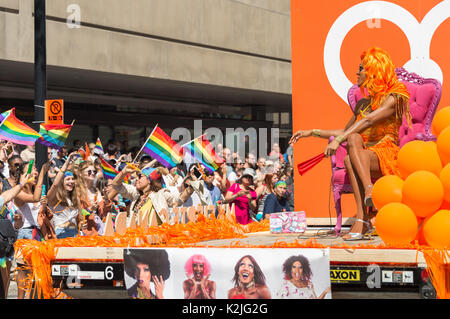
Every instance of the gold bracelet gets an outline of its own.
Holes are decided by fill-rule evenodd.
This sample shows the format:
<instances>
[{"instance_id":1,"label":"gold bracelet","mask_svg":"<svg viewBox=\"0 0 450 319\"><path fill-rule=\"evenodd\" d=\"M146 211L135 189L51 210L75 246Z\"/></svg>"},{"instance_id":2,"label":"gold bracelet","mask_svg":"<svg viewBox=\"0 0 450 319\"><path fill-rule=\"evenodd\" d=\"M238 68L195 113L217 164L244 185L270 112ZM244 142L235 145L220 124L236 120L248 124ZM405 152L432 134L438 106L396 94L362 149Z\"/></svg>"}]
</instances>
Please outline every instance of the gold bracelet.
<instances>
[{"instance_id":1,"label":"gold bracelet","mask_svg":"<svg viewBox=\"0 0 450 319\"><path fill-rule=\"evenodd\" d=\"M312 132L312 136L317 137L321 137L321 130L319 129L313 129Z\"/></svg>"},{"instance_id":2,"label":"gold bracelet","mask_svg":"<svg viewBox=\"0 0 450 319\"><path fill-rule=\"evenodd\" d=\"M335 140L338 141L339 144L343 143L345 141L345 137L342 135L340 135L336 137Z\"/></svg>"}]
</instances>

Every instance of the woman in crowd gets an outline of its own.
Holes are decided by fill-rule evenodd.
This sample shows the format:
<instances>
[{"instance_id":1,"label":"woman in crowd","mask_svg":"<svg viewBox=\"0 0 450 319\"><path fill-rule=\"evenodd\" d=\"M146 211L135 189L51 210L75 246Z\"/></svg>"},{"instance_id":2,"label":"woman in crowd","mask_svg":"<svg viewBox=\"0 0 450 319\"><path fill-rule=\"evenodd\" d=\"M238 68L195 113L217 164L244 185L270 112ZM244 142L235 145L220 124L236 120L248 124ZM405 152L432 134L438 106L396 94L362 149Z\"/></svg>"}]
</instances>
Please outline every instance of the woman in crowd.
<instances>
[{"instance_id":1,"label":"woman in crowd","mask_svg":"<svg viewBox=\"0 0 450 319\"><path fill-rule=\"evenodd\" d=\"M58 172L50 189L47 194L47 202L53 212L53 223L56 235L58 239L70 237L74 237L79 233L81 205L77 191L75 179L75 174L73 173L73 169L69 169L70 166L73 166L71 162L76 153L72 153Z\"/></svg>"},{"instance_id":2,"label":"woman in crowd","mask_svg":"<svg viewBox=\"0 0 450 319\"><path fill-rule=\"evenodd\" d=\"M18 182L20 177L19 167L23 164L23 161L21 157L17 155L13 155L7 160L9 172L9 176L6 180L5 178L3 185L5 191L6 190L10 189L16 185L17 185Z\"/></svg>"},{"instance_id":3,"label":"woman in crowd","mask_svg":"<svg viewBox=\"0 0 450 319\"><path fill-rule=\"evenodd\" d=\"M166 185L169 190L175 194L179 194L181 185L182 185L183 178L178 172L178 167L174 167L169 170L169 174L163 174L163 178Z\"/></svg>"},{"instance_id":4,"label":"woman in crowd","mask_svg":"<svg viewBox=\"0 0 450 319\"><path fill-rule=\"evenodd\" d=\"M2 184L0 184L0 209L1 207L0 215L0 219L8 219L12 224L15 230L17 230L21 228L23 224L23 220L21 215L13 205L12 201L19 193L22 189L29 181L31 175L25 174L20 177L20 181L13 187L8 190L4 190ZM13 260L13 256L3 256L4 261L4 265L0 265L0 275L2 290L0 295L0 299L5 299L7 298L10 280L10 272Z\"/></svg>"},{"instance_id":5,"label":"woman in crowd","mask_svg":"<svg viewBox=\"0 0 450 319\"><path fill-rule=\"evenodd\" d=\"M318 298L316 295L312 281L311 282L312 273L308 259L302 255L289 257L283 264L284 280L277 294L277 297L283 299L323 299L327 293L331 292L331 287L327 287Z\"/></svg>"},{"instance_id":6,"label":"woman in crowd","mask_svg":"<svg viewBox=\"0 0 450 319\"><path fill-rule=\"evenodd\" d=\"M155 250L130 249L127 253L124 254L124 263L125 271L128 276L136 280L136 283L128 289L128 294L131 298L140 299L164 299L164 295L165 281L170 277L170 264L167 252L159 249ZM153 281L155 288L154 292L152 291L150 285Z\"/></svg>"},{"instance_id":7,"label":"woman in crowd","mask_svg":"<svg viewBox=\"0 0 450 319\"><path fill-rule=\"evenodd\" d=\"M286 195L287 191L287 186L285 181L279 181L275 184L273 193L269 194L266 199L264 205L263 212L264 218L267 218L270 214L274 213L285 212L290 211L289 201Z\"/></svg>"},{"instance_id":8,"label":"woman in crowd","mask_svg":"<svg viewBox=\"0 0 450 319\"><path fill-rule=\"evenodd\" d=\"M239 259L234 268L235 273L233 279L234 287L228 291L228 299L271 299L271 295L265 281L265 277L260 267L254 258L250 255L246 255Z\"/></svg>"},{"instance_id":9,"label":"woman in crowd","mask_svg":"<svg viewBox=\"0 0 450 319\"><path fill-rule=\"evenodd\" d=\"M279 178L277 174L269 173L271 174L266 174L263 180L265 182L256 188L256 191L258 199L258 213L262 213L264 209L264 204L266 199L269 194L273 193L274 187L277 182L278 182Z\"/></svg>"},{"instance_id":10,"label":"woman in crowd","mask_svg":"<svg viewBox=\"0 0 450 319\"><path fill-rule=\"evenodd\" d=\"M251 222L251 212L255 212L257 209L257 195L254 189L253 181L254 177L253 169L246 169L240 179L229 188L225 196L225 202L231 205L235 203L235 214L237 222L241 224L247 224Z\"/></svg>"},{"instance_id":11,"label":"woman in crowd","mask_svg":"<svg viewBox=\"0 0 450 319\"><path fill-rule=\"evenodd\" d=\"M347 142L348 154L344 162L349 177L356 203L357 212L355 221L351 228L350 232L341 237L345 240L359 240L364 239L364 235L372 230L368 208L373 206L372 197L372 178L377 178L383 175L400 175L396 163L399 150L399 129L404 115L409 124L411 124L411 115L409 109L409 94L405 85L398 80L395 71L395 67L387 52L374 46L361 54L361 62L357 73L358 79L357 83L365 97L364 89L367 89L368 96L360 101L355 108L354 114L343 130L321 130L317 129L297 131L290 140L291 144L295 143L301 138L312 136L328 139L333 136L334 140L327 145L324 153L327 157L334 154L342 142Z\"/></svg>"},{"instance_id":12,"label":"woman in crowd","mask_svg":"<svg viewBox=\"0 0 450 319\"><path fill-rule=\"evenodd\" d=\"M38 221L38 217L41 207L41 199L43 180L50 166L49 162L42 166L40 174L38 172L34 164L31 169L31 176L30 181L26 184L15 198L14 203L23 220L23 225L18 232L18 239L31 239L40 240L41 238ZM25 299L25 294L24 280L30 272L22 267L23 261L19 258L16 259L18 265L17 270L18 299ZM23 176L28 175L29 163L25 162L18 168L22 181Z\"/></svg>"},{"instance_id":13,"label":"woman in crowd","mask_svg":"<svg viewBox=\"0 0 450 319\"><path fill-rule=\"evenodd\" d=\"M219 167L214 173L214 185L218 187L223 195L224 194L225 194L227 190L231 187L231 184L227 177L227 171L228 167L226 163L222 163Z\"/></svg>"},{"instance_id":14,"label":"woman in crowd","mask_svg":"<svg viewBox=\"0 0 450 319\"><path fill-rule=\"evenodd\" d=\"M104 230L104 225L102 220L108 213L111 207L107 205L103 199L101 191L96 186L97 176L98 172L93 162L89 161L82 161L75 171L75 185L79 197L78 197L83 212L86 212L84 216L84 222L82 226L82 231L84 235L94 235L98 234L102 235Z\"/></svg>"}]
</instances>

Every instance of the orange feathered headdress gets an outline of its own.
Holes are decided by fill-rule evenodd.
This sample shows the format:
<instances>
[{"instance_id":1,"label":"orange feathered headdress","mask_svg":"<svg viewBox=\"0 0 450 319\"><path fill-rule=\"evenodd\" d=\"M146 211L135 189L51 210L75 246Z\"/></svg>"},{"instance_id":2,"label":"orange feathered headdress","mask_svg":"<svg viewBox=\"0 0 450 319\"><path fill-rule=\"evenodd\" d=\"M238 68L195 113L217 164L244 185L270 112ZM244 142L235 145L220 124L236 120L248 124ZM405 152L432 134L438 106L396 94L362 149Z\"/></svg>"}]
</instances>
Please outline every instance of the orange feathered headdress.
<instances>
[{"instance_id":1,"label":"orange feathered headdress","mask_svg":"<svg viewBox=\"0 0 450 319\"><path fill-rule=\"evenodd\" d=\"M365 95L364 88L366 88L372 100L372 110L376 110L389 94L395 94L397 98L396 112L397 118L403 116L404 114L409 124L411 120L411 116L409 110L409 94L405 85L399 81L395 72L395 67L390 57L386 51L377 47L373 47L362 53L361 58L362 65L364 68L366 75L366 80L361 86L361 91L364 97Z\"/></svg>"}]
</instances>

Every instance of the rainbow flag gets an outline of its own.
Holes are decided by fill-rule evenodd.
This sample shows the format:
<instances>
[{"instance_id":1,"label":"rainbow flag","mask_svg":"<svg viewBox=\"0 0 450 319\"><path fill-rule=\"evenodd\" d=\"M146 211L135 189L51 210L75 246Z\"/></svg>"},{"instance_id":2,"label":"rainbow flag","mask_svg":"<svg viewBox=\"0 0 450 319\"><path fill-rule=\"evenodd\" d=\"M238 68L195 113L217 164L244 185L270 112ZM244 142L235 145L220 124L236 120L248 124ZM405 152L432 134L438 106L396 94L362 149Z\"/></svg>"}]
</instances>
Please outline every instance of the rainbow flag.
<instances>
[{"instance_id":1,"label":"rainbow flag","mask_svg":"<svg viewBox=\"0 0 450 319\"><path fill-rule=\"evenodd\" d=\"M102 157L100 155L101 166L103 173L104 177L107 179L114 179L117 175L119 172L110 164Z\"/></svg>"},{"instance_id":2,"label":"rainbow flag","mask_svg":"<svg viewBox=\"0 0 450 319\"><path fill-rule=\"evenodd\" d=\"M104 154L104 150L102 146L102 144L100 140L100 138L98 138L96 142L95 147L93 152L100 155L103 154Z\"/></svg>"},{"instance_id":3,"label":"rainbow flag","mask_svg":"<svg viewBox=\"0 0 450 319\"><path fill-rule=\"evenodd\" d=\"M71 130L74 125L58 124L41 124L39 133L41 136L41 138L37 140L40 143L49 147L61 150L66 141Z\"/></svg>"},{"instance_id":4,"label":"rainbow flag","mask_svg":"<svg viewBox=\"0 0 450 319\"><path fill-rule=\"evenodd\" d=\"M87 155L85 150L81 147L80 147L77 152L77 153L79 156L80 157L85 161L87 160Z\"/></svg>"},{"instance_id":5,"label":"rainbow flag","mask_svg":"<svg viewBox=\"0 0 450 319\"><path fill-rule=\"evenodd\" d=\"M143 151L158 161L162 165L169 169L176 166L178 164L183 160L183 149L174 141L157 125L143 147Z\"/></svg>"},{"instance_id":6,"label":"rainbow flag","mask_svg":"<svg viewBox=\"0 0 450 319\"><path fill-rule=\"evenodd\" d=\"M16 118L15 113L15 108L13 108L5 112L1 113L0 118L0 139L7 140L17 144L26 145L34 145L36 141L41 138L41 135L18 119Z\"/></svg>"},{"instance_id":7,"label":"rainbow flag","mask_svg":"<svg viewBox=\"0 0 450 319\"><path fill-rule=\"evenodd\" d=\"M224 160L216 154L214 149L208 139L206 139L205 134L199 137L184 145L183 146L184 150L195 159L195 161L207 169L211 173L217 170Z\"/></svg>"}]
</instances>

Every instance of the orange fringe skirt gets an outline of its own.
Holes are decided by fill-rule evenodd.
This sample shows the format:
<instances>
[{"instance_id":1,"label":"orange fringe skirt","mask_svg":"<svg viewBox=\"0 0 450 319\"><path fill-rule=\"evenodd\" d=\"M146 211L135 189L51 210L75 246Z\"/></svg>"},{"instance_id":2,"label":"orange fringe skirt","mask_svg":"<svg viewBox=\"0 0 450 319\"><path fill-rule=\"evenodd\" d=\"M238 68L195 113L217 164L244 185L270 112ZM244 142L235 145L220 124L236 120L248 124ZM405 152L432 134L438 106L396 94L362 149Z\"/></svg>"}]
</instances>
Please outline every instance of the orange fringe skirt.
<instances>
[{"instance_id":1,"label":"orange fringe skirt","mask_svg":"<svg viewBox=\"0 0 450 319\"><path fill-rule=\"evenodd\" d=\"M400 148L390 139L384 139L372 146L367 146L366 144L366 149L373 151L377 155L379 162L380 168L383 175L396 175L401 177L397 164L397 160Z\"/></svg>"}]
</instances>

